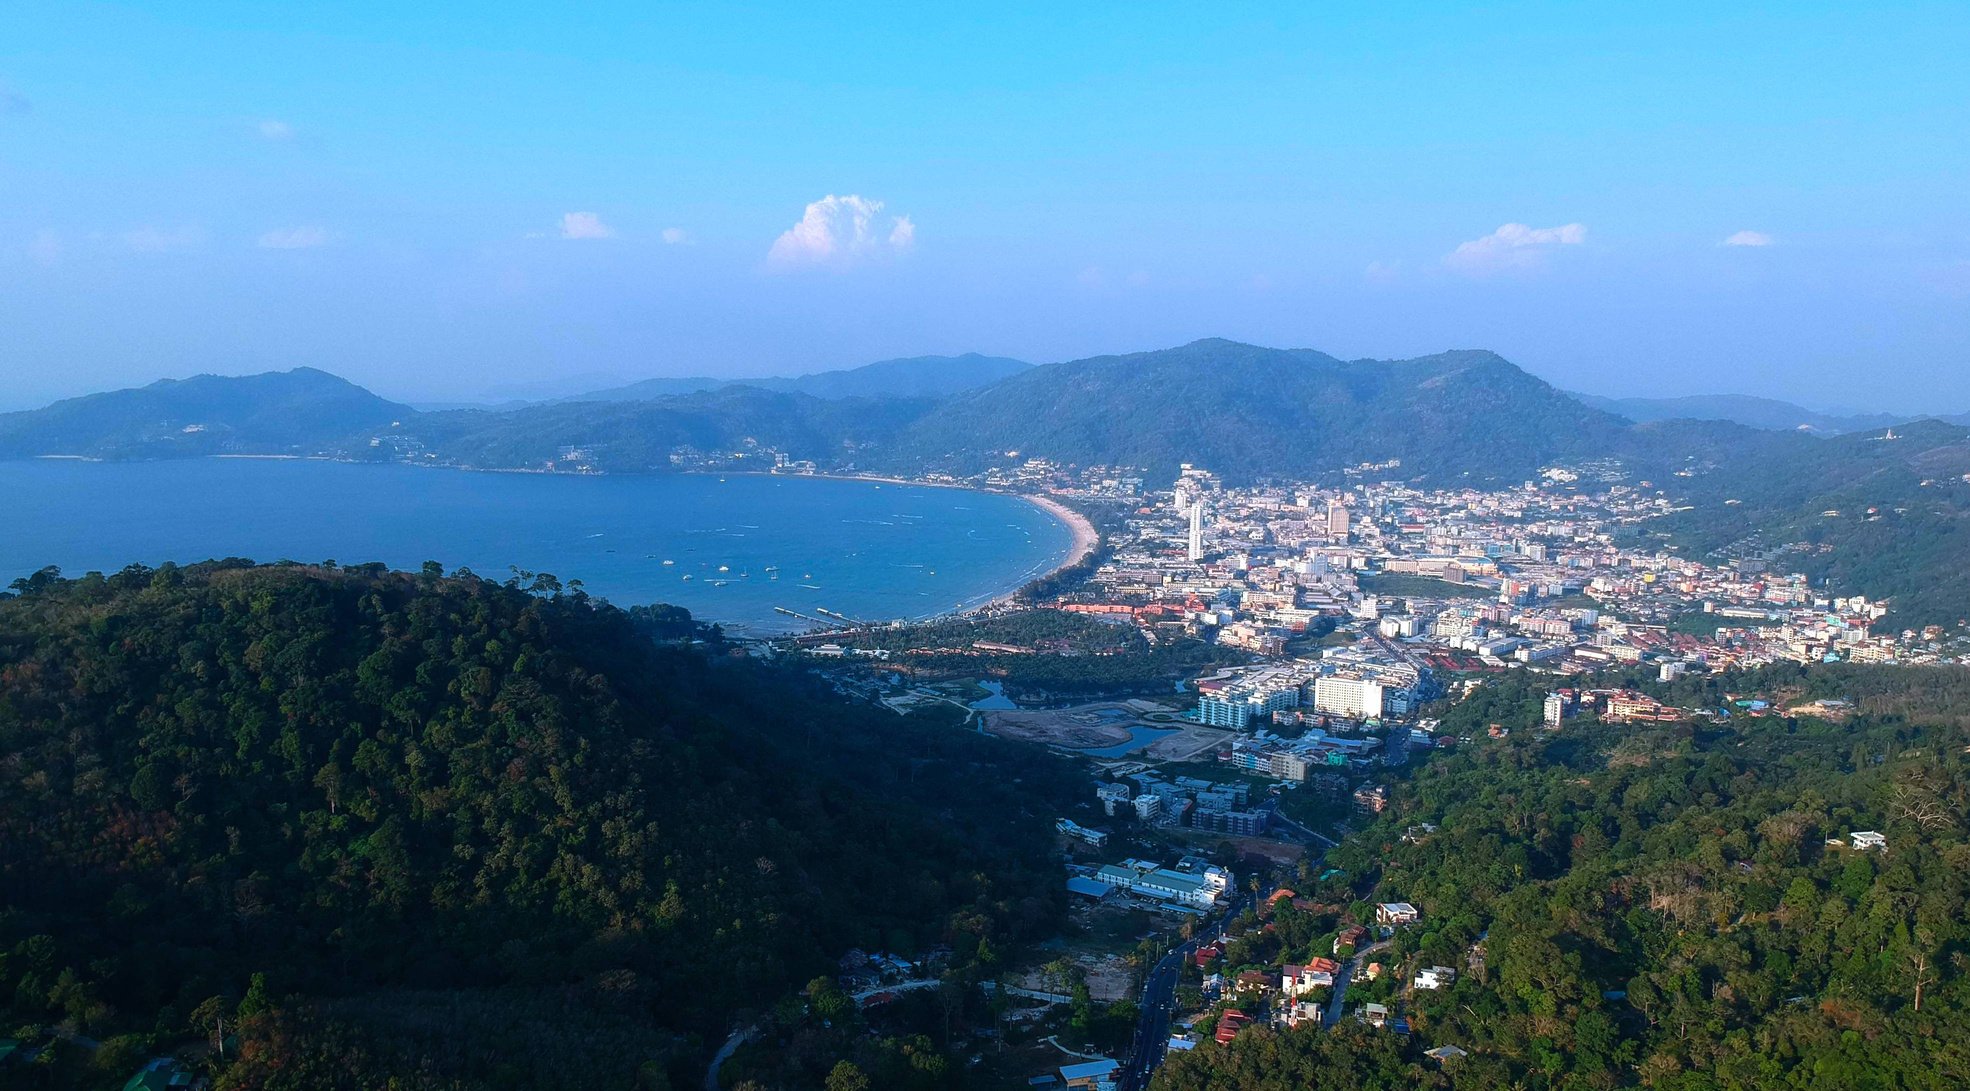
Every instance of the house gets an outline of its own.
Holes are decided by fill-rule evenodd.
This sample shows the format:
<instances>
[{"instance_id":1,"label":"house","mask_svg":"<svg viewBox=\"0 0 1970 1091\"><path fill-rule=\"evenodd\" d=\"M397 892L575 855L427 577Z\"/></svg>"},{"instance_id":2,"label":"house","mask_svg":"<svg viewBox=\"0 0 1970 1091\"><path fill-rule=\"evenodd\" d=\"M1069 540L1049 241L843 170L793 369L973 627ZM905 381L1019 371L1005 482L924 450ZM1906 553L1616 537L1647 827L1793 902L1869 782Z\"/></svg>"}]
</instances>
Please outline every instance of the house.
<instances>
[{"instance_id":1,"label":"house","mask_svg":"<svg viewBox=\"0 0 1970 1091\"><path fill-rule=\"evenodd\" d=\"M1414 980L1415 989L1436 990L1447 987L1455 980L1456 972L1453 967L1433 966L1418 972Z\"/></svg>"},{"instance_id":2,"label":"house","mask_svg":"<svg viewBox=\"0 0 1970 1091\"><path fill-rule=\"evenodd\" d=\"M1331 975L1338 972L1341 964L1335 960L1323 957L1315 957L1305 964L1304 969L1309 972L1324 973Z\"/></svg>"},{"instance_id":3,"label":"house","mask_svg":"<svg viewBox=\"0 0 1970 1091\"><path fill-rule=\"evenodd\" d=\"M1376 1027L1383 1027L1389 1022L1390 1010L1384 1005L1377 1003L1369 1003L1362 1007L1361 1018L1370 1025Z\"/></svg>"},{"instance_id":4,"label":"house","mask_svg":"<svg viewBox=\"0 0 1970 1091\"><path fill-rule=\"evenodd\" d=\"M1236 980L1236 991L1241 995L1251 993L1263 993L1270 985L1269 975L1262 971L1254 970L1240 973Z\"/></svg>"},{"instance_id":5,"label":"house","mask_svg":"<svg viewBox=\"0 0 1970 1091\"><path fill-rule=\"evenodd\" d=\"M1299 1000L1281 1006L1275 1016L1275 1022L1280 1026L1289 1028L1307 1024L1318 1026L1324 1017L1323 1006L1316 1002L1305 1000Z\"/></svg>"},{"instance_id":6,"label":"house","mask_svg":"<svg viewBox=\"0 0 1970 1091\"><path fill-rule=\"evenodd\" d=\"M1863 851L1876 850L1885 850L1888 842L1882 833L1875 831L1857 831L1850 834L1851 845L1854 849Z\"/></svg>"},{"instance_id":7,"label":"house","mask_svg":"<svg viewBox=\"0 0 1970 1091\"><path fill-rule=\"evenodd\" d=\"M1336 934L1334 952L1339 955L1343 947L1352 948L1358 946L1361 940L1366 936L1367 930L1359 925L1351 925Z\"/></svg>"},{"instance_id":8,"label":"house","mask_svg":"<svg viewBox=\"0 0 1970 1091\"><path fill-rule=\"evenodd\" d=\"M1364 979L1370 982L1378 980L1382 973L1384 968L1382 963L1378 962L1371 962L1364 969Z\"/></svg>"},{"instance_id":9,"label":"house","mask_svg":"<svg viewBox=\"0 0 1970 1091\"><path fill-rule=\"evenodd\" d=\"M1242 1011L1232 1009L1225 1012L1220 1019L1215 1030L1214 1039L1218 1044L1227 1044L1233 1040L1241 1030L1254 1021Z\"/></svg>"},{"instance_id":10,"label":"house","mask_svg":"<svg viewBox=\"0 0 1970 1091\"><path fill-rule=\"evenodd\" d=\"M1214 960L1223 956L1225 951L1225 945L1217 940L1201 946L1193 953L1193 961L1200 970L1206 968Z\"/></svg>"},{"instance_id":11,"label":"house","mask_svg":"<svg viewBox=\"0 0 1970 1091\"><path fill-rule=\"evenodd\" d=\"M1420 912L1412 905L1403 901L1402 903L1381 903L1376 908L1376 919L1379 924L1392 926L1416 923L1420 918Z\"/></svg>"},{"instance_id":12,"label":"house","mask_svg":"<svg viewBox=\"0 0 1970 1091\"><path fill-rule=\"evenodd\" d=\"M1280 986L1282 993L1289 997L1297 997L1322 987L1331 987L1333 983L1333 972L1315 969L1311 966L1289 965L1282 967Z\"/></svg>"},{"instance_id":13,"label":"house","mask_svg":"<svg viewBox=\"0 0 1970 1091\"><path fill-rule=\"evenodd\" d=\"M1468 1051L1454 1045L1445 1045L1425 1051L1425 1055L1435 1059L1440 1063L1468 1056Z\"/></svg>"},{"instance_id":14,"label":"house","mask_svg":"<svg viewBox=\"0 0 1970 1091\"><path fill-rule=\"evenodd\" d=\"M1060 1067L1058 1073L1063 1087L1077 1091L1109 1091L1116 1086L1116 1074L1120 1067L1120 1063L1110 1058Z\"/></svg>"}]
</instances>

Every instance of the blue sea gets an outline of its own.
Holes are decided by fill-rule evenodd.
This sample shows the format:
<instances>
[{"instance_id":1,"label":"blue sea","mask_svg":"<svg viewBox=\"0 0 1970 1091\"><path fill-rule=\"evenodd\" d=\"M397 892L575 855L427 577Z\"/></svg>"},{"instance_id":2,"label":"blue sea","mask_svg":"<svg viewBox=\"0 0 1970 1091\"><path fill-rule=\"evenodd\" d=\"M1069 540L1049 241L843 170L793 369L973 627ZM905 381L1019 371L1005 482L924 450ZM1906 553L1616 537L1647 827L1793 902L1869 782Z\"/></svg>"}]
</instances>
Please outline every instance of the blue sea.
<instances>
[{"instance_id":1,"label":"blue sea","mask_svg":"<svg viewBox=\"0 0 1970 1091\"><path fill-rule=\"evenodd\" d=\"M921 618L985 602L1060 564L1071 549L1072 531L1052 516L1017 497L973 491L818 478L735 475L584 476L494 473L303 460L208 459L166 462L104 463L58 460L0 463L0 584L52 564L69 574L233 556L269 561L383 562L404 569L432 560L504 580L517 568L582 580L589 593L623 605L668 601L742 632L780 632L810 627L775 606L819 618L823 609L864 621Z\"/></svg>"}]
</instances>

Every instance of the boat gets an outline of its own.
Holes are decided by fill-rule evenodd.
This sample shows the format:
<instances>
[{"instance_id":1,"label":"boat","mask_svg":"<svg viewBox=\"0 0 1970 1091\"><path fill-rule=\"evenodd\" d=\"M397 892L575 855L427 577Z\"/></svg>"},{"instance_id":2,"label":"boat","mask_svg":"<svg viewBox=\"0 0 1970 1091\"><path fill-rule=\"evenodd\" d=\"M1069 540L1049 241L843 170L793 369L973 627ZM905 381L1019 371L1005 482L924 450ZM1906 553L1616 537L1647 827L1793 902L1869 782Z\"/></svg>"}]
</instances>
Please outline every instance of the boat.
<instances>
[{"instance_id":1,"label":"boat","mask_svg":"<svg viewBox=\"0 0 1970 1091\"><path fill-rule=\"evenodd\" d=\"M693 579L693 575L686 573L682 578L685 582Z\"/></svg>"},{"instance_id":2,"label":"boat","mask_svg":"<svg viewBox=\"0 0 1970 1091\"><path fill-rule=\"evenodd\" d=\"M730 572L729 566L725 565L720 565L717 570L722 573L723 572Z\"/></svg>"},{"instance_id":3,"label":"boat","mask_svg":"<svg viewBox=\"0 0 1970 1091\"><path fill-rule=\"evenodd\" d=\"M662 561L662 565L667 566L673 566L676 562L672 559L665 559Z\"/></svg>"}]
</instances>

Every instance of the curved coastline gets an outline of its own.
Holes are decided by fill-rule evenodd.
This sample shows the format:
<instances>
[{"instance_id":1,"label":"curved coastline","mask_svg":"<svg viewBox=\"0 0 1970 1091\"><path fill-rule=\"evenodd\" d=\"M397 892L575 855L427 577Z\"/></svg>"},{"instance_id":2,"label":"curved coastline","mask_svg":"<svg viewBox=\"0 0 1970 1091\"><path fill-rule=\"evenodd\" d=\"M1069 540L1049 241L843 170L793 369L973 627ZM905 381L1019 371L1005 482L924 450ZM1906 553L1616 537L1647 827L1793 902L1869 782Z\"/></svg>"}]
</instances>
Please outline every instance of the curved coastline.
<instances>
[{"instance_id":1,"label":"curved coastline","mask_svg":"<svg viewBox=\"0 0 1970 1091\"><path fill-rule=\"evenodd\" d=\"M423 522L411 514L427 502L416 498L431 490L411 483L410 498L396 501L374 499L377 486L343 480L339 474L326 479L336 485L327 491L330 502L347 501L363 511L362 517L350 520L352 526L377 529L358 530L352 539L347 533L317 542L307 536L306 519L267 518L267 512L236 510L247 493L231 487L217 489L212 495L229 499L215 501L214 510L200 517L222 532L208 539L196 520L165 518L136 518L140 530L127 528L128 550L117 550L118 557L92 555L102 550L83 551L88 555L76 554L69 543L56 539L28 548L35 540L32 535L17 542L23 563L47 555L70 569L103 568L129 560L196 559L207 556L230 555L278 557L348 554L414 566L418 558L442 557L486 571L498 571L500 558L519 546L502 545L501 549L474 549L487 543L478 540L494 532L478 525L494 517L479 517L484 506L477 498L485 489L448 486L436 490L447 502L467 516L466 526L420 530L400 549L397 540L409 532L396 524ZM1030 544L1019 545L1017 532L999 548L979 552L976 545L964 553L977 563L969 569L978 580L967 589L952 585L947 593L938 594L933 583L919 585L898 574L893 581L872 569L855 578L859 583L823 580L831 590L818 601L862 616L924 619L990 609L1013 599L1022 588L1085 558L1099 537L1085 518L1049 497L1027 494L1008 489L985 488L945 481L913 481L905 478L841 474L769 474L758 470L653 474L521 473L525 477L569 476L586 478L665 477L782 477L799 476L894 485L901 494L913 487L953 489L1002 497L990 505L995 508L1007 501L1022 501L1037 508L1069 532L1065 540L1007 509L1001 522L1026 524ZM750 601L760 596L740 595L736 601L708 600L705 595L682 595L659 579L645 579L625 570L636 565L602 555L618 553L619 539L601 542L602 533L582 535L581 542L597 538L595 545L575 548L564 542L539 555L541 559L526 567L560 571L575 564L574 555L584 557L580 564L604 566L599 573L580 572L592 593L626 605L641 602L682 602L701 616L763 633L774 632L799 615L783 617L765 615L765 603ZM391 462L375 463L363 460L316 457L264 459L242 459L209 456L185 460L187 471L200 462L215 469L228 463L257 462L267 466L318 463L325 473L329 468L366 469L401 472L419 469L451 469L468 471L452 479L461 480L479 476L498 477L507 475L482 467ZM555 489L540 495L538 489L523 489L520 493L541 499L550 510L567 515L572 505L586 509L588 489L578 489L562 500L563 490ZM196 482L214 477L203 471L180 474L154 464L162 460L145 460L144 466L131 468L133 473L142 469L145 479L156 477L166 482L186 480ZM962 509L967 502L952 497L942 502L926 495L922 500L909 502L927 512L941 512L955 503ZM75 502L72 496L60 503L51 500L47 526L61 526L77 517L65 512L61 504ZM622 548L624 554L683 555L655 543ZM618 503L606 502L601 510L607 517L590 529L616 531L623 529L612 524ZM872 594L880 606L832 600L838 594ZM962 510L951 516L961 528L953 533L964 538ZM796 525L783 530L783 536L806 537ZM801 609L801 602L775 599L772 604ZM395 484L383 490L392 495L404 486ZM435 481L435 477L412 474L414 480ZM492 500L505 495L509 490L494 490ZM495 535L485 541L505 543L505 538ZM949 578L961 577L957 568L946 572ZM238 475L219 474L220 480L231 481ZM549 543L522 542L530 549ZM738 560L730 560L736 574L742 566ZM252 474L245 481L258 481L262 475ZM753 558L750 563L756 571L761 559ZM610 586L627 580L635 586ZM812 596L789 590L804 599ZM786 564L782 557L768 558ZM29 499L38 494L30 489ZM851 502L866 505L868 500ZM1008 532L998 529L1001 538ZM911 556L905 560L924 560ZM682 585L694 591L693 585Z\"/></svg>"},{"instance_id":2,"label":"curved coastline","mask_svg":"<svg viewBox=\"0 0 1970 1091\"><path fill-rule=\"evenodd\" d=\"M1056 574L1080 562L1093 553L1100 543L1100 534L1087 517L1055 499L1042 493L1019 493L946 482L924 481L892 476L836 473L777 473L770 471L739 471L760 476L780 478L812 478L914 487L951 489L1016 497L1041 509L1067 528L1073 536L1068 553L1053 567L1034 576L1040 578ZM1008 601L1019 591L1016 586L982 603L960 610L927 615L932 617L955 613L966 613ZM715 471L694 470L685 472L710 474Z\"/></svg>"},{"instance_id":3,"label":"curved coastline","mask_svg":"<svg viewBox=\"0 0 1970 1091\"><path fill-rule=\"evenodd\" d=\"M1024 499L1045 511L1067 526L1074 536L1068 555L1049 575L1059 572L1080 562L1093 553L1100 541L1100 535L1091 522L1079 512L1044 494L1018 494Z\"/></svg>"}]
</instances>

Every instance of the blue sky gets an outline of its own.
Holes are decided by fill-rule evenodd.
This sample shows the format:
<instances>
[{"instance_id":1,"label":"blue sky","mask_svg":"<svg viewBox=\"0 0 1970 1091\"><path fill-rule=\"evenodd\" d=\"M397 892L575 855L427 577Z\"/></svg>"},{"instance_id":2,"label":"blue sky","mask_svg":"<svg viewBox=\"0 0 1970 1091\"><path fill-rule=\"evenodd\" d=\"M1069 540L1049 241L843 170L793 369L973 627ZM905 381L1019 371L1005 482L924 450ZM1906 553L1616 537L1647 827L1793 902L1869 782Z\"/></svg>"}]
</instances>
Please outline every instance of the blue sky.
<instances>
[{"instance_id":1,"label":"blue sky","mask_svg":"<svg viewBox=\"0 0 1970 1091\"><path fill-rule=\"evenodd\" d=\"M920 5L587 5L579 13L489 2L421 12L418 5L101 4L15 0L0 18L0 406L187 373L318 365L400 398L461 401L607 377L801 372L919 353L981 351L1044 361L1221 336L1368 357L1488 346L1562 386L1612 394L1746 392L1859 408L1970 408L1970 6L1772 4L1718 17L1709 5L1541 4L1095 5L990 5L967 17Z\"/></svg>"}]
</instances>

